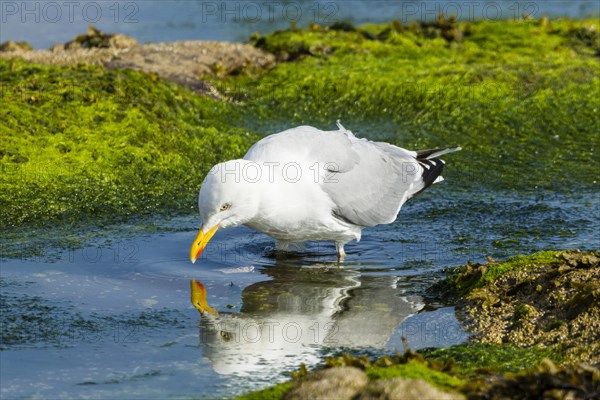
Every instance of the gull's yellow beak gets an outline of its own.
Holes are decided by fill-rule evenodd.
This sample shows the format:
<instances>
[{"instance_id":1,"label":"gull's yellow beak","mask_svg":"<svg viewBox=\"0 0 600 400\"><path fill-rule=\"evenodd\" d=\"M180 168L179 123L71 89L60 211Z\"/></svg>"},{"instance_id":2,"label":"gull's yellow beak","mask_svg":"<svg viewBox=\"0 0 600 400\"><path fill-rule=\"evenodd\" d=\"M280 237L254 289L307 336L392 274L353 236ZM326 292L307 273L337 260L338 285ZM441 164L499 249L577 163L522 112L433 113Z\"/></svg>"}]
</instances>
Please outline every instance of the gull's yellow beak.
<instances>
[{"instance_id":1,"label":"gull's yellow beak","mask_svg":"<svg viewBox=\"0 0 600 400\"><path fill-rule=\"evenodd\" d=\"M193 264L200 255L208 242L216 232L218 228L218 224L211 228L208 232L204 233L203 226L200 228L199 232L192 245L190 249L190 259Z\"/></svg>"}]
</instances>

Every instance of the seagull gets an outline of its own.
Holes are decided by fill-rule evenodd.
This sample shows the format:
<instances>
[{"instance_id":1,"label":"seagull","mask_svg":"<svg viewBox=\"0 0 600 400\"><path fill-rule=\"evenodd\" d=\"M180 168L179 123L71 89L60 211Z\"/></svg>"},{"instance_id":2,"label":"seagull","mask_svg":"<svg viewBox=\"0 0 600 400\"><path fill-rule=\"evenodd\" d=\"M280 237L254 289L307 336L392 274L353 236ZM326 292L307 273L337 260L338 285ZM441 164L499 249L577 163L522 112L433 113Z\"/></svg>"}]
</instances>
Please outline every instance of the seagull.
<instances>
[{"instance_id":1,"label":"seagull","mask_svg":"<svg viewBox=\"0 0 600 400\"><path fill-rule=\"evenodd\" d=\"M286 251L294 246L301 247L306 241L334 241L339 262L346 256L344 245L352 240L360 241L362 228L395 222L402 205L433 184L443 180L441 174L445 162L436 157L462 149L457 147L417 151L411 151L387 143L358 138L338 122L336 131L325 131L309 126L301 126L264 137L250 148L243 158L217 164L208 173L201 186L198 202L202 225L190 249L190 261L194 263L218 229L242 225L275 238L277 250Z\"/></svg>"}]
</instances>

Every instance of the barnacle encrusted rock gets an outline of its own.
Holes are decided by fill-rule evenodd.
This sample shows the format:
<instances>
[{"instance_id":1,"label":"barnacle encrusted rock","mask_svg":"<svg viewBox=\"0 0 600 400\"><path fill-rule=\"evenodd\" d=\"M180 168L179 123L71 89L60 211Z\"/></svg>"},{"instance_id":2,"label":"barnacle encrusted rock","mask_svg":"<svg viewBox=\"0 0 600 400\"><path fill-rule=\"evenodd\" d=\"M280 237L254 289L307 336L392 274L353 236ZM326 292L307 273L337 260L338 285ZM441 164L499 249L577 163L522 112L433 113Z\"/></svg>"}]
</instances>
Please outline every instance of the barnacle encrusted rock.
<instances>
[{"instance_id":1,"label":"barnacle encrusted rock","mask_svg":"<svg viewBox=\"0 0 600 400\"><path fill-rule=\"evenodd\" d=\"M466 296L466 320L468 328L474 332L473 339L484 342L501 343L509 342L521 346L560 346L566 361L577 362L596 363L600 362L600 342L597 337L600 330L600 258L597 252L583 252L570 250L556 253L549 259L542 262L525 263L520 267L516 264L493 280L480 279L488 272L496 268L503 268L506 264L489 261L485 264L471 264L459 272L461 282L476 282Z\"/></svg>"}]
</instances>

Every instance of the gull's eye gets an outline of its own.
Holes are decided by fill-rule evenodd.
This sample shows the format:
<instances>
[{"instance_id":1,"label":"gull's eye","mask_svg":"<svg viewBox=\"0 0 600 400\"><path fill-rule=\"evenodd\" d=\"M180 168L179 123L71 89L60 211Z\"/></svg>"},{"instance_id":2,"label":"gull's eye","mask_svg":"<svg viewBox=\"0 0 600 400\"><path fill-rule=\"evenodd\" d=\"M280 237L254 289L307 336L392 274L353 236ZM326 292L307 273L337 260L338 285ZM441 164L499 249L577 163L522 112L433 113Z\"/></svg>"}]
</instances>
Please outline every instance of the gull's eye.
<instances>
[{"instance_id":1,"label":"gull's eye","mask_svg":"<svg viewBox=\"0 0 600 400\"><path fill-rule=\"evenodd\" d=\"M225 203L221 206L220 211L220 212L228 210L230 207L231 209L231 204L229 203Z\"/></svg>"}]
</instances>

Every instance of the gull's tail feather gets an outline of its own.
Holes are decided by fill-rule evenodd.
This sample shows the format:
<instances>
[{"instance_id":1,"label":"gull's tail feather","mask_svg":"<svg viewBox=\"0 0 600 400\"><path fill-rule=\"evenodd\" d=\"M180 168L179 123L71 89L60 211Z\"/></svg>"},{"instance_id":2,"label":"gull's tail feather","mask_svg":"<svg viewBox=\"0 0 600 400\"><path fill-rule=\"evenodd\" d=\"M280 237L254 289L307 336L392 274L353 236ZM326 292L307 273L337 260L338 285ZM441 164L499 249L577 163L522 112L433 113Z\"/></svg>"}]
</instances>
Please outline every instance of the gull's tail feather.
<instances>
[{"instance_id":1,"label":"gull's tail feather","mask_svg":"<svg viewBox=\"0 0 600 400\"><path fill-rule=\"evenodd\" d=\"M438 157L442 155L462 150L462 148L460 147L454 147L450 148L436 149L421 150L416 152L417 154L417 158L418 160L425 159L430 159Z\"/></svg>"}]
</instances>

